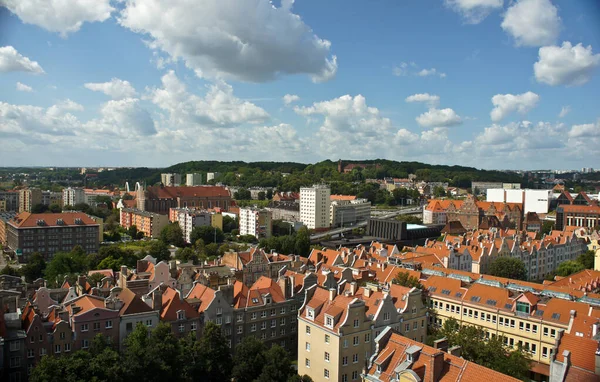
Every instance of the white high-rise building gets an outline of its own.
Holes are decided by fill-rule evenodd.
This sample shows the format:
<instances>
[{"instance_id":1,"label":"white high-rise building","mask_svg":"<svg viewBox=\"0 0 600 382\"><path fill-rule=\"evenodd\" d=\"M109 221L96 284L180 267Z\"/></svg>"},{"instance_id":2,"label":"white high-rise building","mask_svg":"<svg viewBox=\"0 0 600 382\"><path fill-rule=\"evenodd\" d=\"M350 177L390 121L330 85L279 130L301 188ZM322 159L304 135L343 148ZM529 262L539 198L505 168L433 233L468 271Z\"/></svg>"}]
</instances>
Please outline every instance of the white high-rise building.
<instances>
[{"instance_id":1,"label":"white high-rise building","mask_svg":"<svg viewBox=\"0 0 600 382\"><path fill-rule=\"evenodd\" d=\"M266 209L250 208L240 208L239 217L239 227L240 235L252 235L258 238L270 238L272 233L272 212Z\"/></svg>"},{"instance_id":2,"label":"white high-rise building","mask_svg":"<svg viewBox=\"0 0 600 382\"><path fill-rule=\"evenodd\" d=\"M85 191L81 188L72 188L71 187L63 189L63 206L73 206L80 203L85 203Z\"/></svg>"},{"instance_id":3,"label":"white high-rise building","mask_svg":"<svg viewBox=\"0 0 600 382\"><path fill-rule=\"evenodd\" d=\"M165 186L180 186L181 184L181 174L173 173L165 173L161 174L161 183Z\"/></svg>"},{"instance_id":4,"label":"white high-rise building","mask_svg":"<svg viewBox=\"0 0 600 382\"><path fill-rule=\"evenodd\" d=\"M197 186L202 185L202 175L199 173L192 173L186 175L186 186Z\"/></svg>"},{"instance_id":5,"label":"white high-rise building","mask_svg":"<svg viewBox=\"0 0 600 382\"><path fill-rule=\"evenodd\" d=\"M314 229L328 227L330 226L330 187L326 185L313 185L313 187L300 188L300 220L310 229Z\"/></svg>"}]
</instances>

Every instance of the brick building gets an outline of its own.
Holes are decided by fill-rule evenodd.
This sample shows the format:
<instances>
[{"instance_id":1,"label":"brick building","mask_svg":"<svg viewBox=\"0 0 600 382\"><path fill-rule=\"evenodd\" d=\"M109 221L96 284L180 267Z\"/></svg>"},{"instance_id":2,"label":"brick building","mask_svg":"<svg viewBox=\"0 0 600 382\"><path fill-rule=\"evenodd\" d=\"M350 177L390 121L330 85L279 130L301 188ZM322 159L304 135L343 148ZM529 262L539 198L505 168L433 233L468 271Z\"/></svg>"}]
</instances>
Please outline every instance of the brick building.
<instances>
[{"instance_id":1,"label":"brick building","mask_svg":"<svg viewBox=\"0 0 600 382\"><path fill-rule=\"evenodd\" d=\"M137 192L136 200L138 209L167 215L170 208L194 208L209 209L217 207L227 210L231 205L232 201L230 193L225 187L213 186L181 187L151 186L144 189L140 187Z\"/></svg>"}]
</instances>

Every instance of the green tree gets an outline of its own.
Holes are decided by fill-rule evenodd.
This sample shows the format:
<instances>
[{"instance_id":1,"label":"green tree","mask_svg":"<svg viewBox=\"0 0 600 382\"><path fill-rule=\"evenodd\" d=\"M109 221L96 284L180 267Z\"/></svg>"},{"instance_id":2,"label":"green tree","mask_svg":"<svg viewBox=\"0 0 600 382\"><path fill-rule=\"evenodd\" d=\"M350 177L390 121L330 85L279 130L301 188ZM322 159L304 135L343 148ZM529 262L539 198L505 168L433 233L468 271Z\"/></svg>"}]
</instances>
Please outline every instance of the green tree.
<instances>
[{"instance_id":1,"label":"green tree","mask_svg":"<svg viewBox=\"0 0 600 382\"><path fill-rule=\"evenodd\" d=\"M271 200L273 197L273 190L270 188L269 188L266 193L266 199Z\"/></svg>"},{"instance_id":2,"label":"green tree","mask_svg":"<svg viewBox=\"0 0 600 382\"><path fill-rule=\"evenodd\" d=\"M196 252L190 247L184 247L186 248L181 248L177 250L175 258L183 262L187 262L192 261L195 265L198 261L198 256Z\"/></svg>"},{"instance_id":3,"label":"green tree","mask_svg":"<svg viewBox=\"0 0 600 382\"><path fill-rule=\"evenodd\" d=\"M264 191L260 191L258 194L258 200L265 200L266 198L266 193Z\"/></svg>"},{"instance_id":4,"label":"green tree","mask_svg":"<svg viewBox=\"0 0 600 382\"><path fill-rule=\"evenodd\" d=\"M171 254L168 247L166 243L161 240L157 240L152 242L148 249L148 254L156 259L157 263L163 261L169 262L171 258Z\"/></svg>"},{"instance_id":5,"label":"green tree","mask_svg":"<svg viewBox=\"0 0 600 382\"><path fill-rule=\"evenodd\" d=\"M545 220L542 222L541 234L549 234L554 229L555 223L551 221Z\"/></svg>"},{"instance_id":6,"label":"green tree","mask_svg":"<svg viewBox=\"0 0 600 382\"><path fill-rule=\"evenodd\" d=\"M411 288L415 287L421 289L422 289L422 285L417 277L412 276L407 272L403 271L399 271L392 281L395 284Z\"/></svg>"},{"instance_id":7,"label":"green tree","mask_svg":"<svg viewBox=\"0 0 600 382\"><path fill-rule=\"evenodd\" d=\"M46 268L46 262L41 254L36 252L31 257L27 263L21 269L22 276L23 274L27 282L31 283L35 280L42 277Z\"/></svg>"},{"instance_id":8,"label":"green tree","mask_svg":"<svg viewBox=\"0 0 600 382\"><path fill-rule=\"evenodd\" d=\"M560 276L565 277L570 275L581 271L585 269L584 265L578 261L574 260L568 260L570 261L565 261L560 264L559 265L556 269L555 271L556 275Z\"/></svg>"},{"instance_id":9,"label":"green tree","mask_svg":"<svg viewBox=\"0 0 600 382\"><path fill-rule=\"evenodd\" d=\"M582 264L585 269L593 269L594 267L595 253L593 250L589 250L578 256L577 261L581 264Z\"/></svg>"},{"instance_id":10,"label":"green tree","mask_svg":"<svg viewBox=\"0 0 600 382\"><path fill-rule=\"evenodd\" d=\"M249 200L251 199L251 195L250 191L244 188L240 188L239 190L234 193L234 195L233 195L235 200Z\"/></svg>"},{"instance_id":11,"label":"green tree","mask_svg":"<svg viewBox=\"0 0 600 382\"><path fill-rule=\"evenodd\" d=\"M49 207L48 206L41 203L39 203L32 206L31 207L31 213L38 214L47 212Z\"/></svg>"},{"instance_id":12,"label":"green tree","mask_svg":"<svg viewBox=\"0 0 600 382\"><path fill-rule=\"evenodd\" d=\"M490 275L507 278L521 280L527 280L527 273L525 265L521 260L516 258L504 256L505 257L499 257L492 261L489 266L488 271Z\"/></svg>"},{"instance_id":13,"label":"green tree","mask_svg":"<svg viewBox=\"0 0 600 382\"><path fill-rule=\"evenodd\" d=\"M292 363L289 355L285 349L276 344L265 352L265 363L262 372L256 381L260 382L285 381L296 373L292 367Z\"/></svg>"},{"instance_id":14,"label":"green tree","mask_svg":"<svg viewBox=\"0 0 600 382\"><path fill-rule=\"evenodd\" d=\"M442 186L435 186L433 192L434 197L436 197L437 198L446 196L446 192Z\"/></svg>"},{"instance_id":15,"label":"green tree","mask_svg":"<svg viewBox=\"0 0 600 382\"><path fill-rule=\"evenodd\" d=\"M238 224L236 219L230 216L225 215L227 216L223 216L223 232L226 233L231 233L232 231L233 230L238 228Z\"/></svg>"},{"instance_id":16,"label":"green tree","mask_svg":"<svg viewBox=\"0 0 600 382\"><path fill-rule=\"evenodd\" d=\"M197 240L202 239L206 243L213 243L216 239L216 243L220 243L224 241L225 236L222 230L217 227L207 226L202 226L200 227L194 227L190 235L190 241L194 244Z\"/></svg>"},{"instance_id":17,"label":"green tree","mask_svg":"<svg viewBox=\"0 0 600 382\"><path fill-rule=\"evenodd\" d=\"M15 268L10 266L11 265L6 265L5 267L0 270L0 275L7 275L11 276L20 277L21 275L18 269Z\"/></svg>"},{"instance_id":18,"label":"green tree","mask_svg":"<svg viewBox=\"0 0 600 382\"><path fill-rule=\"evenodd\" d=\"M57 204L51 204L48 209L49 209L50 212L54 213L58 213L62 212L62 208Z\"/></svg>"},{"instance_id":19,"label":"green tree","mask_svg":"<svg viewBox=\"0 0 600 382\"><path fill-rule=\"evenodd\" d=\"M229 349L223 336L220 327L212 322L208 322L205 327L203 336L200 342L200 348L201 358L203 363L202 367L203 371L199 376L202 381L219 382L230 379L232 367L232 361Z\"/></svg>"},{"instance_id":20,"label":"green tree","mask_svg":"<svg viewBox=\"0 0 600 382\"><path fill-rule=\"evenodd\" d=\"M56 253L50 262L48 262L44 271L45 279L49 282L51 286L59 286L63 281L65 276L75 277L80 274L84 273L88 270L87 265L86 252L79 246L75 246L71 252L62 252Z\"/></svg>"},{"instance_id":21,"label":"green tree","mask_svg":"<svg viewBox=\"0 0 600 382\"><path fill-rule=\"evenodd\" d=\"M183 236L183 232L179 224L175 222L176 223L171 223L167 225L161 230L160 235L160 240L167 244L173 245L177 247L184 247L185 243Z\"/></svg>"},{"instance_id":22,"label":"green tree","mask_svg":"<svg viewBox=\"0 0 600 382\"><path fill-rule=\"evenodd\" d=\"M205 246L204 255L209 258L214 258L218 256L219 254L219 245L216 243L211 243Z\"/></svg>"},{"instance_id":23,"label":"green tree","mask_svg":"<svg viewBox=\"0 0 600 382\"><path fill-rule=\"evenodd\" d=\"M265 356L266 347L263 342L252 336L246 336L243 340L236 348L235 355L233 361L232 377L238 382L251 382L258 378L261 374L266 361Z\"/></svg>"},{"instance_id":24,"label":"green tree","mask_svg":"<svg viewBox=\"0 0 600 382\"><path fill-rule=\"evenodd\" d=\"M300 256L307 257L310 252L310 235L309 230L305 227L301 227L297 233L295 239L295 244L294 251L295 249L295 254Z\"/></svg>"}]
</instances>

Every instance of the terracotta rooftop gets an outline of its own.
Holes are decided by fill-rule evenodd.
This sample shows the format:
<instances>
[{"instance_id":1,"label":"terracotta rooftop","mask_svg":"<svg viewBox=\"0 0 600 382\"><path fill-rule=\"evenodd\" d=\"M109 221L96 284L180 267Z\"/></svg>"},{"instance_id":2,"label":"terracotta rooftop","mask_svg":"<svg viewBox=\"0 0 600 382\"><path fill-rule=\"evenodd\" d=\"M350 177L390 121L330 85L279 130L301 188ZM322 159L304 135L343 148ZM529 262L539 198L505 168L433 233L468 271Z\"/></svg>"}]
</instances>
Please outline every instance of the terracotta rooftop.
<instances>
[{"instance_id":1,"label":"terracotta rooftop","mask_svg":"<svg viewBox=\"0 0 600 382\"><path fill-rule=\"evenodd\" d=\"M91 225L98 226L98 223L84 213L78 212L56 213L50 213L34 214L27 212L21 212L12 219L8 221L8 224L18 228L52 227L79 226L87 226ZM77 220L78 224L76 222L76 218L81 220Z\"/></svg>"},{"instance_id":2,"label":"terracotta rooftop","mask_svg":"<svg viewBox=\"0 0 600 382\"><path fill-rule=\"evenodd\" d=\"M230 197L230 193L225 187L215 186L180 187L158 186L152 186L147 188L148 193L160 199L175 199L179 197Z\"/></svg>"}]
</instances>

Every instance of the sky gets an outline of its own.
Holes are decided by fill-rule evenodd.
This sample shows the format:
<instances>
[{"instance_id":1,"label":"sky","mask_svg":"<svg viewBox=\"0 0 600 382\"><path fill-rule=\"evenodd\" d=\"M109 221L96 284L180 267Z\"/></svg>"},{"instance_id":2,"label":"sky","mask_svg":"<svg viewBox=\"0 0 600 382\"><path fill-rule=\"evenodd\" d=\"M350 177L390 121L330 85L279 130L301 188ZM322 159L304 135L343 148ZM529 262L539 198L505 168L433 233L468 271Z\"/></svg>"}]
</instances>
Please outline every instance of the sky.
<instances>
[{"instance_id":1,"label":"sky","mask_svg":"<svg viewBox=\"0 0 600 382\"><path fill-rule=\"evenodd\" d=\"M386 159L498 169L575 169L600 166L600 1L587 0L233 0L0 0L0 166L133 166L164 167L189 160L293 161L311 163L327 159Z\"/></svg>"}]
</instances>

